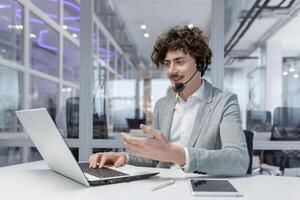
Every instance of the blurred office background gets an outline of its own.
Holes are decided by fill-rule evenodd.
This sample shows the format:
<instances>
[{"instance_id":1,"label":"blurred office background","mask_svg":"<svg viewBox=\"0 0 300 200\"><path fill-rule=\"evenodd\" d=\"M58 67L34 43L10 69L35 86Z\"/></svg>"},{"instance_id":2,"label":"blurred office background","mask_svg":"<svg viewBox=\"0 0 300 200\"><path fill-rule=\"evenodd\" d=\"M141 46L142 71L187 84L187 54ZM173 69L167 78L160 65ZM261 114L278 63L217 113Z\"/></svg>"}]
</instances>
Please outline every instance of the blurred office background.
<instances>
[{"instance_id":1,"label":"blurred office background","mask_svg":"<svg viewBox=\"0 0 300 200\"><path fill-rule=\"evenodd\" d=\"M270 174L283 174L300 176L300 143L288 143L292 141L300 141L300 29L300 2L293 0L108 0L82 1L78 0L0 0L0 167L38 160L42 159L16 118L14 110L46 107L72 151L76 159L85 161L92 152L107 151L122 151L123 147L118 132L137 128L139 123L151 124L153 109L156 101L167 93L170 85L162 70L157 70L150 59L152 48L157 36L172 26L180 24L201 27L209 39L214 53L214 60L204 78L210 81L217 87L237 93L241 110L244 129L254 130L256 141L266 141L265 148L258 149L254 152L260 172ZM287 168L292 168L296 170L287 174ZM277 141L279 145L274 144L267 141ZM90 48L86 43L92 44Z\"/></svg>"}]
</instances>

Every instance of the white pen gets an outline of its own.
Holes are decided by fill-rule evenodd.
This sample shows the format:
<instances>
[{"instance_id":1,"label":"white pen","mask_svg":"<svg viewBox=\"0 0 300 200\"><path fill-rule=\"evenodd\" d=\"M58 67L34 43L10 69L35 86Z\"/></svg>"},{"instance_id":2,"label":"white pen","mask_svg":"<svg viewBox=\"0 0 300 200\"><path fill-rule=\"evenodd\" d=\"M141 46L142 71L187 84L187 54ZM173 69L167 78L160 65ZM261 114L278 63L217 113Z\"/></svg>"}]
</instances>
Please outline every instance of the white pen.
<instances>
[{"instance_id":1,"label":"white pen","mask_svg":"<svg viewBox=\"0 0 300 200\"><path fill-rule=\"evenodd\" d=\"M167 186L171 185L175 183L175 179L172 179L168 181L161 184L155 186L150 189L153 191L155 191L163 188Z\"/></svg>"}]
</instances>

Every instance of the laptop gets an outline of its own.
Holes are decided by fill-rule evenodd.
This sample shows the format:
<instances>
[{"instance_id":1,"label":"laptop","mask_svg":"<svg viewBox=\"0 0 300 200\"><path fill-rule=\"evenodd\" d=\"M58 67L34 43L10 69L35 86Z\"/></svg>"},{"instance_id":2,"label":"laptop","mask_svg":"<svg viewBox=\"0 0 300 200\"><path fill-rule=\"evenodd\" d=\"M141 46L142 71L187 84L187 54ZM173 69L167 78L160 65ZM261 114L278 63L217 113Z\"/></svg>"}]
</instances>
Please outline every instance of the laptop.
<instances>
[{"instance_id":1,"label":"laptop","mask_svg":"<svg viewBox=\"0 0 300 200\"><path fill-rule=\"evenodd\" d=\"M147 178L158 174L158 172L151 172L139 171L142 169L137 169L134 173L123 167L117 169L113 167L107 167L94 169L89 167L89 162L82 162L78 163L75 159L66 143L49 114L45 108L39 108L41 109L21 110L15 113L34 144L48 165L50 169L58 173L74 180L86 186L90 186L103 185L122 182L128 182Z\"/></svg>"}]
</instances>

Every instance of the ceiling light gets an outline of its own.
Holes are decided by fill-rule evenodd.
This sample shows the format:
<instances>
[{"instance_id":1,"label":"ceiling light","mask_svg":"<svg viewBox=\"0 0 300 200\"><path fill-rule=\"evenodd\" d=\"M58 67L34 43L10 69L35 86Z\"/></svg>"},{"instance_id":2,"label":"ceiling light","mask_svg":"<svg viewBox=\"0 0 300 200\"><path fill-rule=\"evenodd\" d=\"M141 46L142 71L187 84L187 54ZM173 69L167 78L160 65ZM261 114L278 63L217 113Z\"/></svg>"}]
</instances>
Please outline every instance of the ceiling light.
<instances>
[{"instance_id":1,"label":"ceiling light","mask_svg":"<svg viewBox=\"0 0 300 200\"><path fill-rule=\"evenodd\" d=\"M35 34L31 33L30 36L32 38L36 38L37 36Z\"/></svg>"},{"instance_id":2,"label":"ceiling light","mask_svg":"<svg viewBox=\"0 0 300 200\"><path fill-rule=\"evenodd\" d=\"M75 38L77 38L77 34L73 33L72 36Z\"/></svg>"},{"instance_id":3,"label":"ceiling light","mask_svg":"<svg viewBox=\"0 0 300 200\"><path fill-rule=\"evenodd\" d=\"M283 73L284 76L287 76L288 74L287 70L286 72L285 70Z\"/></svg>"},{"instance_id":4,"label":"ceiling light","mask_svg":"<svg viewBox=\"0 0 300 200\"><path fill-rule=\"evenodd\" d=\"M64 25L62 26L64 30L67 30L68 29L67 25Z\"/></svg>"},{"instance_id":5,"label":"ceiling light","mask_svg":"<svg viewBox=\"0 0 300 200\"><path fill-rule=\"evenodd\" d=\"M144 37L147 38L150 36L149 33L144 33Z\"/></svg>"},{"instance_id":6,"label":"ceiling light","mask_svg":"<svg viewBox=\"0 0 300 200\"><path fill-rule=\"evenodd\" d=\"M294 77L295 78L299 78L299 75L298 74L294 74L293 78Z\"/></svg>"},{"instance_id":7,"label":"ceiling light","mask_svg":"<svg viewBox=\"0 0 300 200\"><path fill-rule=\"evenodd\" d=\"M15 27L14 28L18 30L19 29L23 29L23 25L15 25Z\"/></svg>"},{"instance_id":8,"label":"ceiling light","mask_svg":"<svg viewBox=\"0 0 300 200\"><path fill-rule=\"evenodd\" d=\"M193 24L189 24L188 27L189 28L193 28L194 27Z\"/></svg>"},{"instance_id":9,"label":"ceiling light","mask_svg":"<svg viewBox=\"0 0 300 200\"><path fill-rule=\"evenodd\" d=\"M147 28L145 24L143 24L139 27L144 30Z\"/></svg>"},{"instance_id":10,"label":"ceiling light","mask_svg":"<svg viewBox=\"0 0 300 200\"><path fill-rule=\"evenodd\" d=\"M290 69L289 67L289 72L294 72L296 70L294 69L296 68L292 67Z\"/></svg>"}]
</instances>

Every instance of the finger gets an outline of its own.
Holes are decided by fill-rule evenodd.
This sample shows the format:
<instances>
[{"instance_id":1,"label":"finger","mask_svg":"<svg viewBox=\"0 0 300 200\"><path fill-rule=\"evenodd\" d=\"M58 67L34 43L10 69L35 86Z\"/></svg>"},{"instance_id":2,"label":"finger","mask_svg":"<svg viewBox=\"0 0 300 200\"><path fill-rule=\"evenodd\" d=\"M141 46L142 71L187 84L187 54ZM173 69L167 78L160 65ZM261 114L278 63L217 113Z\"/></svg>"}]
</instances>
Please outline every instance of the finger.
<instances>
[{"instance_id":1,"label":"finger","mask_svg":"<svg viewBox=\"0 0 300 200\"><path fill-rule=\"evenodd\" d=\"M122 137L124 141L131 144L137 144L135 145L140 144L146 139L141 138L133 137L126 133L121 133Z\"/></svg>"},{"instance_id":2,"label":"finger","mask_svg":"<svg viewBox=\"0 0 300 200\"><path fill-rule=\"evenodd\" d=\"M105 165L106 161L110 158L109 157L108 153L104 153L101 158L99 166L99 168L101 168Z\"/></svg>"},{"instance_id":3,"label":"finger","mask_svg":"<svg viewBox=\"0 0 300 200\"><path fill-rule=\"evenodd\" d=\"M89 166L91 169L92 166L94 154L92 154L89 158Z\"/></svg>"},{"instance_id":4,"label":"finger","mask_svg":"<svg viewBox=\"0 0 300 200\"><path fill-rule=\"evenodd\" d=\"M125 160L123 155L121 155L114 164L115 167L119 167L125 164Z\"/></svg>"},{"instance_id":5,"label":"finger","mask_svg":"<svg viewBox=\"0 0 300 200\"><path fill-rule=\"evenodd\" d=\"M143 151L145 143L146 143L147 139L141 138L133 137L125 133L121 133L122 135L124 144L126 148L132 152L137 153L139 153Z\"/></svg>"},{"instance_id":6,"label":"finger","mask_svg":"<svg viewBox=\"0 0 300 200\"><path fill-rule=\"evenodd\" d=\"M159 131L158 130L153 128L149 126L147 126L143 124L141 124L140 127L143 132L147 134L154 135L156 135Z\"/></svg>"},{"instance_id":7,"label":"finger","mask_svg":"<svg viewBox=\"0 0 300 200\"><path fill-rule=\"evenodd\" d=\"M90 163L89 167L93 167L93 165L96 154L92 154L90 157Z\"/></svg>"},{"instance_id":8,"label":"finger","mask_svg":"<svg viewBox=\"0 0 300 200\"><path fill-rule=\"evenodd\" d=\"M96 153L98 154L94 154L92 165L92 168L96 168L99 162L100 159L101 161L102 153Z\"/></svg>"}]
</instances>

